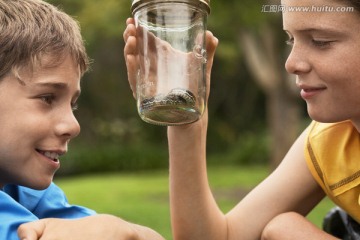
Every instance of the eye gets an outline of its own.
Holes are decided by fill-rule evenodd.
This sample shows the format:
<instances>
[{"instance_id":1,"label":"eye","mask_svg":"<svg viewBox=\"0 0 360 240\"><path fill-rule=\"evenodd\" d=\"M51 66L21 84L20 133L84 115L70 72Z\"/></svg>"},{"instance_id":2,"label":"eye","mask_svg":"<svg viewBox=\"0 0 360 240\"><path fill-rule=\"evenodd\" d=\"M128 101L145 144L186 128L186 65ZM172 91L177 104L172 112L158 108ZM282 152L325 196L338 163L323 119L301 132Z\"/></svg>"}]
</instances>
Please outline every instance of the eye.
<instances>
[{"instance_id":1,"label":"eye","mask_svg":"<svg viewBox=\"0 0 360 240\"><path fill-rule=\"evenodd\" d=\"M293 46L294 42L294 38L290 38L284 42L286 43L286 44L290 46Z\"/></svg>"},{"instance_id":2,"label":"eye","mask_svg":"<svg viewBox=\"0 0 360 240\"><path fill-rule=\"evenodd\" d=\"M55 99L55 96L52 94L46 94L48 95L43 95L39 97L42 101L49 105L51 105Z\"/></svg>"},{"instance_id":3,"label":"eye","mask_svg":"<svg viewBox=\"0 0 360 240\"><path fill-rule=\"evenodd\" d=\"M315 47L324 48L330 46L330 43L331 45L332 41L325 41L312 39L312 43Z\"/></svg>"},{"instance_id":4,"label":"eye","mask_svg":"<svg viewBox=\"0 0 360 240\"><path fill-rule=\"evenodd\" d=\"M78 106L79 107L77 102L73 102L72 104L71 102L71 107L73 111L74 111L78 110Z\"/></svg>"}]
</instances>

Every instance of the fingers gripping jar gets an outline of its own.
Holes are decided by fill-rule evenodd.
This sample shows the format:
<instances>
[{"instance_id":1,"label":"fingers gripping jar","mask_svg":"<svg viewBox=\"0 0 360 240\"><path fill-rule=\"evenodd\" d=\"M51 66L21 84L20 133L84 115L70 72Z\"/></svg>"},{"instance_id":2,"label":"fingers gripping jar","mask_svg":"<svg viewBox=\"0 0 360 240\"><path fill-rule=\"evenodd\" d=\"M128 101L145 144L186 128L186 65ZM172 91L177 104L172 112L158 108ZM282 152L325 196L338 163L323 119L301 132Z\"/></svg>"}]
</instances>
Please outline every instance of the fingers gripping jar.
<instances>
[{"instance_id":1,"label":"fingers gripping jar","mask_svg":"<svg viewBox=\"0 0 360 240\"><path fill-rule=\"evenodd\" d=\"M165 126L186 124L197 121L202 115L205 109L206 99L206 45L205 41L207 18L210 11L209 0L134 0L132 4L132 11L135 21L137 32L137 43L139 62L139 69L136 88L138 113L145 122Z\"/></svg>"}]
</instances>

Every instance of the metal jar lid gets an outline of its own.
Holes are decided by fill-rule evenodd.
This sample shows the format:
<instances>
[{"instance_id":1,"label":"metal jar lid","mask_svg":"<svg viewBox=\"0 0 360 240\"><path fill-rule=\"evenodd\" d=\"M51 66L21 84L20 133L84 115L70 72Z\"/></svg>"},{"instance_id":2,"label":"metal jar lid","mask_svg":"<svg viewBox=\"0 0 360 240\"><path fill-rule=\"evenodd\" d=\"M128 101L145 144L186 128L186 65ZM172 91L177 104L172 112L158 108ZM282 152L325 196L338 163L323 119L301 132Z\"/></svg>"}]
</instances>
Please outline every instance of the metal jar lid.
<instances>
[{"instance_id":1,"label":"metal jar lid","mask_svg":"<svg viewBox=\"0 0 360 240\"><path fill-rule=\"evenodd\" d=\"M132 13L134 14L137 9L144 6L149 4L160 3L187 3L203 8L207 11L208 15L210 12L210 0L132 0L132 4L131 9Z\"/></svg>"}]
</instances>

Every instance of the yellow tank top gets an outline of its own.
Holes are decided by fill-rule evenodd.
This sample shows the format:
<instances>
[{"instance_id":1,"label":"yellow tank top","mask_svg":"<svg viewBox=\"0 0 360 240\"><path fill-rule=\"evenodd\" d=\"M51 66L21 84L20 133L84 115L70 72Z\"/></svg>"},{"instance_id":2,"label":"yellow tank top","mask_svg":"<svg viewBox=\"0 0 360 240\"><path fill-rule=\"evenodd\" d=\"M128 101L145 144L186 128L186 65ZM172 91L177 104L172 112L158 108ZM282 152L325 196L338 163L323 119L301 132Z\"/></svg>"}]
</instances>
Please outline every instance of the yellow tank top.
<instances>
[{"instance_id":1,"label":"yellow tank top","mask_svg":"<svg viewBox=\"0 0 360 240\"><path fill-rule=\"evenodd\" d=\"M360 222L360 135L350 121L327 124L315 122L311 123L305 147L305 155L307 163L312 174L328 196L337 205L342 208L358 222Z\"/></svg>"}]
</instances>

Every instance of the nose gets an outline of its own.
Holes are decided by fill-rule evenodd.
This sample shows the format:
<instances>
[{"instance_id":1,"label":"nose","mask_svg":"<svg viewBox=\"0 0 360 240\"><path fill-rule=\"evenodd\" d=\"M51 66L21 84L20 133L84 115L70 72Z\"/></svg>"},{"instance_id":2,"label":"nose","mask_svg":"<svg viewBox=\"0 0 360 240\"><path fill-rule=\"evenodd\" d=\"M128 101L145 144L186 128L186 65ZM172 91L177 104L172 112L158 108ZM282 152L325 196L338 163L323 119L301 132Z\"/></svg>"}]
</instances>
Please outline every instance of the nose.
<instances>
[{"instance_id":1,"label":"nose","mask_svg":"<svg viewBox=\"0 0 360 240\"><path fill-rule=\"evenodd\" d=\"M299 47L295 44L294 44L285 64L285 67L288 73L293 74L300 75L309 72L311 69L311 65L309 61L308 62L309 57L307 51L303 48Z\"/></svg>"},{"instance_id":2,"label":"nose","mask_svg":"<svg viewBox=\"0 0 360 240\"><path fill-rule=\"evenodd\" d=\"M59 116L58 117L56 121L57 121L55 128L55 134L60 137L67 138L65 139L69 140L77 136L80 132L80 126L71 108Z\"/></svg>"}]
</instances>

